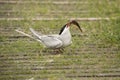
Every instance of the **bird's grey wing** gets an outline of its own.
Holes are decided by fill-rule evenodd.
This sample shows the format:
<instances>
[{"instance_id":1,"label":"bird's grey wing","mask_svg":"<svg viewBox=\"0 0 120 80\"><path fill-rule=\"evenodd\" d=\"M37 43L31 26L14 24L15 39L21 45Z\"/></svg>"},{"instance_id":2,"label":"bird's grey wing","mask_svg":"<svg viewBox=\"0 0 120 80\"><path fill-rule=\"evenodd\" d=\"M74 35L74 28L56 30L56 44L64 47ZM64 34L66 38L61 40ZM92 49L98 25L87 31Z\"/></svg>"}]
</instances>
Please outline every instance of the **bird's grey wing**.
<instances>
[{"instance_id":1,"label":"bird's grey wing","mask_svg":"<svg viewBox=\"0 0 120 80\"><path fill-rule=\"evenodd\" d=\"M40 34L37 34L39 33L32 28L29 28L30 30L36 38L41 38L41 36L44 36Z\"/></svg>"},{"instance_id":2,"label":"bird's grey wing","mask_svg":"<svg viewBox=\"0 0 120 80\"><path fill-rule=\"evenodd\" d=\"M41 39L41 36L45 36L52 37L59 37L59 35L57 34L48 35L44 35L40 33L39 33L32 28L29 28L31 32L32 32L35 37Z\"/></svg>"},{"instance_id":3,"label":"bird's grey wing","mask_svg":"<svg viewBox=\"0 0 120 80\"><path fill-rule=\"evenodd\" d=\"M46 47L51 48L58 48L62 46L63 45L62 41L58 38L60 36L58 35L39 35L34 29L30 28L30 31L35 35L33 36L37 36L35 37L40 40L42 44L43 43Z\"/></svg>"},{"instance_id":4,"label":"bird's grey wing","mask_svg":"<svg viewBox=\"0 0 120 80\"><path fill-rule=\"evenodd\" d=\"M41 40L44 45L49 48L60 48L63 44L61 40L60 41L57 37L51 36L46 36L48 35L44 36L41 36Z\"/></svg>"}]
</instances>

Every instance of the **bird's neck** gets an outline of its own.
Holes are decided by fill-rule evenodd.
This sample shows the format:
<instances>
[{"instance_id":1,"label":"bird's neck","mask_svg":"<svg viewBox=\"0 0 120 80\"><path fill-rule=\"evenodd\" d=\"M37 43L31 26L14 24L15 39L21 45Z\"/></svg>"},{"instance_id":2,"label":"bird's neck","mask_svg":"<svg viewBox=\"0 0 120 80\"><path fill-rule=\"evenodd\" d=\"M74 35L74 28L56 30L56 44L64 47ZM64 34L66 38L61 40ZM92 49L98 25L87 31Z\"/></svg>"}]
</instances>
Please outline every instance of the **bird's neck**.
<instances>
[{"instance_id":1,"label":"bird's neck","mask_svg":"<svg viewBox=\"0 0 120 80\"><path fill-rule=\"evenodd\" d=\"M63 45L67 46L68 45L71 43L71 34L69 28L70 27L66 27L62 33L61 32L60 38L63 43Z\"/></svg>"},{"instance_id":2,"label":"bird's neck","mask_svg":"<svg viewBox=\"0 0 120 80\"><path fill-rule=\"evenodd\" d=\"M62 35L70 33L69 28L70 27L65 27L62 33L60 34Z\"/></svg>"}]
</instances>

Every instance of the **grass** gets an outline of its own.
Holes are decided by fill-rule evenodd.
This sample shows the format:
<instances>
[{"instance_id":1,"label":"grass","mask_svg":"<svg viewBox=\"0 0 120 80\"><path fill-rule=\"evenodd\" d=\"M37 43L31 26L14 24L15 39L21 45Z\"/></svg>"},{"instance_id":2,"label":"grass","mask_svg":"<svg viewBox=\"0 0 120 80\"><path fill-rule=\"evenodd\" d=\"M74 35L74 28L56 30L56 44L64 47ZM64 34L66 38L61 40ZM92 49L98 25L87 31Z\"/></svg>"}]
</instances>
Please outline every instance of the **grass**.
<instances>
[{"instance_id":1,"label":"grass","mask_svg":"<svg viewBox=\"0 0 120 80\"><path fill-rule=\"evenodd\" d=\"M120 11L119 0L102 0L100 1L96 0L88 1L90 0L83 1L85 0L78 1L80 0L75 0L76 3L69 2L72 0L65 0L70 3L61 3L55 0L42 1L46 3L42 3L38 0L36 4L34 0L30 0L28 4L23 1L23 3L5 3L0 5L0 18L24 18L24 20L0 20L0 76L0 80L27 80L31 79L36 80L62 80L60 79L67 80L119 80L120 78L120 62L119 64L120 58L120 49L119 51L120 45L120 22ZM69 18L84 18L97 17L103 17L101 18L107 17L111 19L109 20L86 21L78 21L83 30L82 34L75 26L71 26L72 39L73 43L68 47L66 47L64 52L59 54L55 55L53 50L48 50L44 48L42 44L33 40L23 36L20 34L15 32L14 29L20 28L26 32L30 34L29 27L31 27L40 32L44 34L48 34L59 33L60 28L67 22ZM32 20L32 18L57 18L60 20ZM57 3L53 3L56 1Z\"/></svg>"}]
</instances>

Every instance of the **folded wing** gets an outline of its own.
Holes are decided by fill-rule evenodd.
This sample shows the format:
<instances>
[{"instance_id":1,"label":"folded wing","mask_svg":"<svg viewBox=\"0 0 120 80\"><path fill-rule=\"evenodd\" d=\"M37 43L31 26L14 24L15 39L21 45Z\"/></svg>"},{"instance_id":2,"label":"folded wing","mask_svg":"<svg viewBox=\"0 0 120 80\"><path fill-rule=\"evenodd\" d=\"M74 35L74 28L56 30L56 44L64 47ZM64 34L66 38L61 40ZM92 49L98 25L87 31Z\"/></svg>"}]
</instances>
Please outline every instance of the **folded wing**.
<instances>
[{"instance_id":1,"label":"folded wing","mask_svg":"<svg viewBox=\"0 0 120 80\"><path fill-rule=\"evenodd\" d=\"M42 44L43 44L48 48L58 48L62 47L63 43L58 37L60 36L58 35L39 35L36 31L31 28L30 29L30 30L36 38L40 40Z\"/></svg>"},{"instance_id":2,"label":"folded wing","mask_svg":"<svg viewBox=\"0 0 120 80\"><path fill-rule=\"evenodd\" d=\"M48 48L58 48L62 47L63 44L62 41L55 37L51 36L42 36L41 39L40 39L43 44Z\"/></svg>"}]
</instances>

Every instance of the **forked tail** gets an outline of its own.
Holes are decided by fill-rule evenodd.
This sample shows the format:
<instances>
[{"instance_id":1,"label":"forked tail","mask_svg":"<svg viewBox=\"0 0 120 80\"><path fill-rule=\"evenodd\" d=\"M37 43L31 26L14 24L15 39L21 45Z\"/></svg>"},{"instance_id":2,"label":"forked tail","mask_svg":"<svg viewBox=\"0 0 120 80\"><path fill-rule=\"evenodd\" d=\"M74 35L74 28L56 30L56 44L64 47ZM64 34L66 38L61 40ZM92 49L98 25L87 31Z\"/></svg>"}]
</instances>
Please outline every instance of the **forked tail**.
<instances>
[{"instance_id":1,"label":"forked tail","mask_svg":"<svg viewBox=\"0 0 120 80\"><path fill-rule=\"evenodd\" d=\"M14 30L17 32L23 35L33 39L39 42L42 42L37 38L33 37L30 35L19 30Z\"/></svg>"},{"instance_id":2,"label":"forked tail","mask_svg":"<svg viewBox=\"0 0 120 80\"><path fill-rule=\"evenodd\" d=\"M33 34L33 35L39 39L41 39L41 37L34 29L30 28L30 30Z\"/></svg>"}]
</instances>

